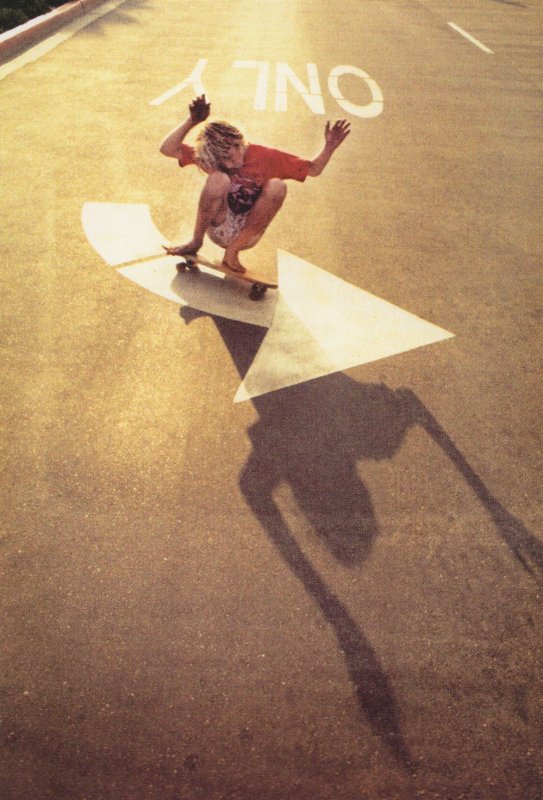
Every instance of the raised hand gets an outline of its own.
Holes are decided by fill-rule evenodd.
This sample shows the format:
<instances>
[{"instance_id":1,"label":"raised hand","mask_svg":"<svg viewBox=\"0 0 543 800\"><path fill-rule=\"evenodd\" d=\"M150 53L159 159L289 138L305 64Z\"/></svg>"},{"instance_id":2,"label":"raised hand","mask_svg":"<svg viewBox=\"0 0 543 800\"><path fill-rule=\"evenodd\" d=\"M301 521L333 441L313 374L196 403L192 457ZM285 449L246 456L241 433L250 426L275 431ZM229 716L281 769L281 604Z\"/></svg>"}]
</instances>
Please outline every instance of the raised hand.
<instances>
[{"instance_id":1,"label":"raised hand","mask_svg":"<svg viewBox=\"0 0 543 800\"><path fill-rule=\"evenodd\" d=\"M190 116L193 123L196 124L205 121L208 117L210 113L210 103L207 102L205 94L203 94L196 98L190 103L189 108Z\"/></svg>"},{"instance_id":2,"label":"raised hand","mask_svg":"<svg viewBox=\"0 0 543 800\"><path fill-rule=\"evenodd\" d=\"M326 145L330 150L334 150L346 139L350 132L350 124L348 121L343 119L344 120L337 120L332 127L329 121L326 123L325 136Z\"/></svg>"}]
</instances>

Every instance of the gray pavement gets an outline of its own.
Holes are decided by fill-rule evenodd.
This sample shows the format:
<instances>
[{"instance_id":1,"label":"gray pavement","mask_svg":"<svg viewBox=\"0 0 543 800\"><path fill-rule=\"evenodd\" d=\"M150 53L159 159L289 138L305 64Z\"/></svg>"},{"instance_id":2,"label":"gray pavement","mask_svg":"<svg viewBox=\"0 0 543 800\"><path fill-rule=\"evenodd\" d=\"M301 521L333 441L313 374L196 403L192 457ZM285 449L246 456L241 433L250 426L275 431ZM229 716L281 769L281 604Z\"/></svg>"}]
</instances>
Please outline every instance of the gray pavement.
<instances>
[{"instance_id":1,"label":"gray pavement","mask_svg":"<svg viewBox=\"0 0 543 800\"><path fill-rule=\"evenodd\" d=\"M531 1L313 3L129 0L0 81L2 185L3 515L2 554L1 787L8 800L540 800L542 728L541 347L541 4ZM239 122L254 140L311 157L320 149L324 119L348 115L354 131L320 179L290 186L286 205L268 233L270 243L455 334L454 338L233 404L233 396L263 343L264 329L190 311L129 281L101 259L86 239L80 218L84 203L149 204L155 224L172 241L192 217L202 177L159 155L158 143L185 113L191 87L151 105L187 77L206 58L202 79L216 115ZM328 76L338 66L354 67L370 76L383 94L382 114L367 118L344 110L329 88ZM286 111L277 110L277 65L286 63L308 85L307 63L317 65L325 116L288 84ZM370 86L351 69L338 84L355 111L371 102ZM258 70L269 69L265 109L256 108ZM451 21L493 52L484 51L448 25Z\"/></svg>"}]
</instances>

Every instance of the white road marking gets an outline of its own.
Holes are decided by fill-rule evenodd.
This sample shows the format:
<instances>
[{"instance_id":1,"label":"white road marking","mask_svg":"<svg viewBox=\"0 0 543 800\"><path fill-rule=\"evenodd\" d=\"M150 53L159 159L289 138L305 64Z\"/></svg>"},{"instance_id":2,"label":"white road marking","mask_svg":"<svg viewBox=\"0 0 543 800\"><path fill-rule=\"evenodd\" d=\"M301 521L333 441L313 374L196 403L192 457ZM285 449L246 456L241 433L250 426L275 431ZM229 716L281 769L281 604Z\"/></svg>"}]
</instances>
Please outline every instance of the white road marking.
<instances>
[{"instance_id":1,"label":"white road marking","mask_svg":"<svg viewBox=\"0 0 543 800\"><path fill-rule=\"evenodd\" d=\"M235 397L235 403L276 390L411 350L429 344L452 338L453 334L361 289L286 251L279 251L279 299L273 324L266 336Z\"/></svg>"},{"instance_id":2,"label":"white road marking","mask_svg":"<svg viewBox=\"0 0 543 800\"><path fill-rule=\"evenodd\" d=\"M377 83L364 71L356 67L348 65L340 65L331 70L328 80L328 85L330 93L342 108L348 113L364 118L372 118L377 116L382 112L384 100L382 93ZM363 79L366 83L372 94L372 101L366 105L362 106L352 103L344 98L339 88L338 80L340 76L346 74L353 74Z\"/></svg>"},{"instance_id":3,"label":"white road marking","mask_svg":"<svg viewBox=\"0 0 543 800\"><path fill-rule=\"evenodd\" d=\"M377 117L382 111L384 102L382 92L376 81L365 72L357 67L349 65L340 65L333 68L328 75L328 87L332 97L344 111L358 117L367 118ZM307 63L308 86L307 87L287 62L276 62L275 67L275 96L274 111L285 112L288 106L288 91L289 83L302 98L314 114L325 115L325 103L322 95L318 67L313 63ZM267 107L268 84L272 67L270 61L256 60L236 60L233 64L234 68L257 69L257 82L253 108L258 111L265 111ZM200 58L189 77L151 101L148 105L159 105L190 86L192 95L205 93L202 75L209 60ZM365 82L371 94L371 101L364 105L353 103L344 97L339 87L339 78L347 74L357 76Z\"/></svg>"},{"instance_id":4,"label":"white road marking","mask_svg":"<svg viewBox=\"0 0 543 800\"><path fill-rule=\"evenodd\" d=\"M156 255L161 243L166 241L152 222L149 206L142 204L85 203L82 214L83 227L91 245L112 266L124 265L117 271L144 288L171 301L214 315L270 328L235 397L236 402L450 338L453 334L355 286L302 259L282 250L278 251L279 291L269 290L260 302L249 300L247 289L241 282L218 275L204 268L199 275L176 273L176 257ZM218 257L222 250L207 242L206 249L212 258ZM127 264L139 258L148 258L144 263ZM188 228L181 235L191 236Z\"/></svg>"},{"instance_id":5,"label":"white road marking","mask_svg":"<svg viewBox=\"0 0 543 800\"><path fill-rule=\"evenodd\" d=\"M147 204L137 204L94 202L85 202L82 211L82 225L88 240L106 262L112 266L123 264L147 257L155 256L162 252L161 246L169 243L155 227Z\"/></svg>"},{"instance_id":6,"label":"white road marking","mask_svg":"<svg viewBox=\"0 0 543 800\"><path fill-rule=\"evenodd\" d=\"M325 111L316 64L308 63L307 68L309 87L306 87L287 62L278 62L276 66L276 87L275 110L282 112L287 111L287 86L289 82L301 96L310 108L315 114L324 115Z\"/></svg>"},{"instance_id":7,"label":"white road marking","mask_svg":"<svg viewBox=\"0 0 543 800\"><path fill-rule=\"evenodd\" d=\"M35 61L72 37L78 32L101 17L109 13L127 1L125 0L111 0L63 26L60 30L38 44L32 47L13 59L0 66L0 80L28 64Z\"/></svg>"},{"instance_id":8,"label":"white road marking","mask_svg":"<svg viewBox=\"0 0 543 800\"><path fill-rule=\"evenodd\" d=\"M234 62L234 68L257 69L258 75L254 104L253 109L262 111L266 110L268 83L270 63L267 61L245 60L239 60Z\"/></svg>"},{"instance_id":9,"label":"white road marking","mask_svg":"<svg viewBox=\"0 0 543 800\"><path fill-rule=\"evenodd\" d=\"M190 75L180 83L165 92L148 104L156 106L161 104L186 88L190 86L192 90L192 96L198 96L206 93L202 80L202 74L209 60L201 58L197 63L194 69Z\"/></svg>"},{"instance_id":10,"label":"white road marking","mask_svg":"<svg viewBox=\"0 0 543 800\"><path fill-rule=\"evenodd\" d=\"M487 47L464 30L459 26L452 22L448 22L448 25L464 37L483 51L489 54L494 54L492 50Z\"/></svg>"},{"instance_id":11,"label":"white road marking","mask_svg":"<svg viewBox=\"0 0 543 800\"><path fill-rule=\"evenodd\" d=\"M316 339L312 331L308 330L296 316L285 297L281 287L273 323L246 374L234 398L235 403L242 402L261 395L337 372L338 368Z\"/></svg>"}]
</instances>

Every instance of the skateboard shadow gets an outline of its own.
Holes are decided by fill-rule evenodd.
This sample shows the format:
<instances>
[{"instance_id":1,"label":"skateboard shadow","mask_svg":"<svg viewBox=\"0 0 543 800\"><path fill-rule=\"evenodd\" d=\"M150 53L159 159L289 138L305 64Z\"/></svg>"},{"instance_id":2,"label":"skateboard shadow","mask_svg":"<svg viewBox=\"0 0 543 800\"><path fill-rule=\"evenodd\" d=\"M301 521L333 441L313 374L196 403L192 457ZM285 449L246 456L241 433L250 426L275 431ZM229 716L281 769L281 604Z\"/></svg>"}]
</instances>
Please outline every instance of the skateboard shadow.
<instances>
[{"instance_id":1,"label":"skateboard shadow","mask_svg":"<svg viewBox=\"0 0 543 800\"><path fill-rule=\"evenodd\" d=\"M206 314L258 326L266 329L270 327L274 316L277 297L275 292L270 291L257 302L250 298L249 284L229 275L222 275L217 272L211 273L201 269L197 273L185 272L177 272L171 284L171 290L192 309L199 309Z\"/></svg>"},{"instance_id":2,"label":"skateboard shadow","mask_svg":"<svg viewBox=\"0 0 543 800\"><path fill-rule=\"evenodd\" d=\"M401 447L407 433L415 424L423 427L448 457L478 498L495 524L498 532L522 566L536 579L543 582L543 547L540 541L494 497L438 422L411 390L393 390L383 384L359 384L342 372L252 399L260 418L248 431L252 444L252 451L240 474L239 483L247 503L283 559L317 605L334 632L354 688L360 710L375 732L404 767L408 768L413 764L401 732L399 712L392 685L378 657L359 624L329 587L299 546L274 499L274 492L280 484L288 484L299 509L329 552L346 567L362 564L368 558L380 528L370 494L357 473L357 461L391 458ZM242 379L249 368L266 334L262 329L218 318L213 319ZM198 315L183 309L182 315L187 320Z\"/></svg>"}]
</instances>

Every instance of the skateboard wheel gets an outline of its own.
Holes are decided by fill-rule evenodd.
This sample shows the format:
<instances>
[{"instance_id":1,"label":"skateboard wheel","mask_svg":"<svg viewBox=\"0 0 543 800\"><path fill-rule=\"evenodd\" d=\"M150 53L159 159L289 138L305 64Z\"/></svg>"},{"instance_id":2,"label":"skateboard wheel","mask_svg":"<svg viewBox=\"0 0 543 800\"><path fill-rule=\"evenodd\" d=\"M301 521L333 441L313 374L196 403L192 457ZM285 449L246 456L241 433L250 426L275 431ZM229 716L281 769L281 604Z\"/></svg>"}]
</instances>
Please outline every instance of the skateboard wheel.
<instances>
[{"instance_id":1,"label":"skateboard wheel","mask_svg":"<svg viewBox=\"0 0 543 800\"><path fill-rule=\"evenodd\" d=\"M188 260L180 262L176 265L178 270L182 272L188 271L193 272L198 272L199 269L196 263Z\"/></svg>"},{"instance_id":2,"label":"skateboard wheel","mask_svg":"<svg viewBox=\"0 0 543 800\"><path fill-rule=\"evenodd\" d=\"M266 292L267 286L260 284L254 284L251 289L250 294L250 299L254 300L258 300L262 298Z\"/></svg>"}]
</instances>

